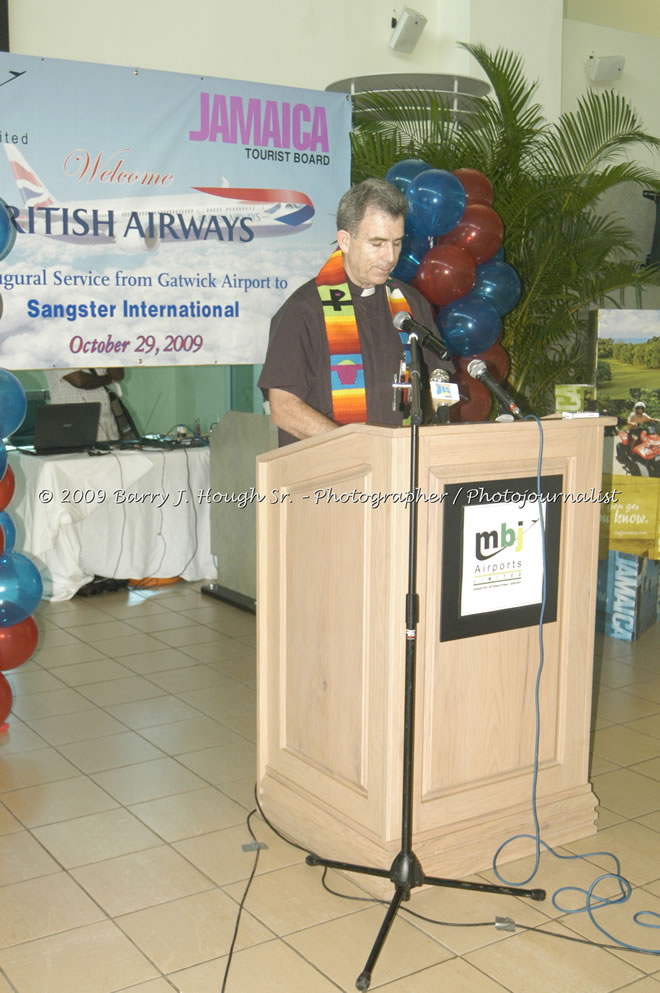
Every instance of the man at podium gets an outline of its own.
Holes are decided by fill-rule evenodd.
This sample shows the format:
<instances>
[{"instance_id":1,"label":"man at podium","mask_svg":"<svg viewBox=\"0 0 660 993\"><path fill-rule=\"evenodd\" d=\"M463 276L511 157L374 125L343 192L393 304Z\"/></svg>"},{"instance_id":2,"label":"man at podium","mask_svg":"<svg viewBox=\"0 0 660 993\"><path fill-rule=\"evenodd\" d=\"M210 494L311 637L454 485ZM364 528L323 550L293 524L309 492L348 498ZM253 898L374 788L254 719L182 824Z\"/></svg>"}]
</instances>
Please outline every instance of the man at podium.
<instances>
[{"instance_id":1,"label":"man at podium","mask_svg":"<svg viewBox=\"0 0 660 993\"><path fill-rule=\"evenodd\" d=\"M281 446L355 422L399 427L403 423L405 397L391 385L408 360L407 334L396 330L392 320L401 311L409 312L414 320L430 329L434 327L431 308L421 293L390 275L398 260L403 240L407 201L397 188L382 179L368 179L346 191L337 209L337 248L316 276L293 293L272 319L267 356L258 384L269 401L273 423L278 427ZM450 361L439 361L431 352L423 353L430 365L454 371Z\"/></svg>"}]
</instances>

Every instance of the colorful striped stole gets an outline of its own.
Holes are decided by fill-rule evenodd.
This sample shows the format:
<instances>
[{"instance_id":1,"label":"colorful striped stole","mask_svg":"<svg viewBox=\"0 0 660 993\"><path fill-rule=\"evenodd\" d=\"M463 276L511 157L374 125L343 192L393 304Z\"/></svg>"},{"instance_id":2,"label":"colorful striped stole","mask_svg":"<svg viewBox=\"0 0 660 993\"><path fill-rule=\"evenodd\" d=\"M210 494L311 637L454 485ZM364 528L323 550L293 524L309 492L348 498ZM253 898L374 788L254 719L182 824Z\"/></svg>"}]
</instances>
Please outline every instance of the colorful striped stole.
<instances>
[{"instance_id":1,"label":"colorful striped stole","mask_svg":"<svg viewBox=\"0 0 660 993\"><path fill-rule=\"evenodd\" d=\"M367 423L367 407L363 364L359 335L351 293L344 270L342 252L338 249L329 258L315 278L323 311L330 358L331 389L334 421L340 424ZM402 292L388 283L386 287L388 303L393 317L400 311L410 312L410 308ZM399 332L407 360L409 356L407 344L408 337L405 332Z\"/></svg>"}]
</instances>

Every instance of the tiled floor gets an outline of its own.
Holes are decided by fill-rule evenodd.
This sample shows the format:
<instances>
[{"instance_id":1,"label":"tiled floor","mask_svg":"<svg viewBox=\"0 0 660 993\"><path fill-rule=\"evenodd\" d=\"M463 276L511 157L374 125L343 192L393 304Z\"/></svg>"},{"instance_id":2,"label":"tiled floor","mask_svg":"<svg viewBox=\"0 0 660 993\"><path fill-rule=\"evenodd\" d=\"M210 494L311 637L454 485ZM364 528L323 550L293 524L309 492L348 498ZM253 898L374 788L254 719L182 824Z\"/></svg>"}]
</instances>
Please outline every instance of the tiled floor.
<instances>
[{"instance_id":1,"label":"tiled floor","mask_svg":"<svg viewBox=\"0 0 660 993\"><path fill-rule=\"evenodd\" d=\"M238 610L202 596L195 587L183 584L158 592L117 593L40 607L41 642L35 658L14 673L15 710L0 748L0 993L172 993L219 993L237 912L255 854L242 848L250 839L244 818L253 805L255 754L255 620ZM630 902L602 910L598 917L608 932L629 944L660 948L660 932L633 924L637 910L660 912L660 624L635 644L598 639L592 781L602 804L597 838L567 846L574 853L613 850L634 890ZM370 986L391 993L564 993L660 993L660 957L560 940L538 930L497 931L492 923L479 927L441 926L401 913L396 918ZM304 866L302 853L275 837L259 818L252 818L256 835L266 843L242 918L226 993L327 993L352 990L384 915L381 907L344 900L322 889L319 870ZM414 893L410 908L431 918L473 924L508 916L523 926L609 943L586 918L525 900L438 889ZM558 861L545 854L533 886L589 886L608 866L602 854L585 861ZM523 880L528 862L505 867L508 878ZM360 891L335 875L331 884L352 895Z\"/></svg>"}]
</instances>

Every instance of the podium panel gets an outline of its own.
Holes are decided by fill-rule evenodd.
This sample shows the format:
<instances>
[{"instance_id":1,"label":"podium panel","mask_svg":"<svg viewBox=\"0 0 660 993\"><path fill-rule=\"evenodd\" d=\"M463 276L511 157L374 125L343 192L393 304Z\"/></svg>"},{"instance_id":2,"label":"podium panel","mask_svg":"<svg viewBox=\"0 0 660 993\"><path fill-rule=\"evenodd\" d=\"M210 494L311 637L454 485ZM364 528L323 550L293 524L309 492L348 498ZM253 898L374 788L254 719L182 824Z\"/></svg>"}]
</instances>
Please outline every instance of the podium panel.
<instances>
[{"instance_id":1,"label":"podium panel","mask_svg":"<svg viewBox=\"0 0 660 993\"><path fill-rule=\"evenodd\" d=\"M260 799L269 819L300 843L328 858L388 867L400 848L406 592L408 586L410 430L351 425L259 457L257 467L258 511L258 739ZM541 654L538 624L471 636L441 640L442 585L461 582L461 562L444 561L444 527L457 527L445 504L449 485L536 477L540 436L536 422L423 427L419 434L417 679L413 846L427 874L460 878L490 866L495 849L512 834L533 833L531 798L535 732L535 687ZM537 801L543 839L554 845L594 833L596 801L588 781L588 765L603 420L545 420L542 475L561 478L560 527L548 539L558 542L556 619L543 625L544 662L539 688L541 723ZM532 852L534 843L521 840L504 850L503 862ZM376 892L381 881L364 877Z\"/></svg>"}]
</instances>

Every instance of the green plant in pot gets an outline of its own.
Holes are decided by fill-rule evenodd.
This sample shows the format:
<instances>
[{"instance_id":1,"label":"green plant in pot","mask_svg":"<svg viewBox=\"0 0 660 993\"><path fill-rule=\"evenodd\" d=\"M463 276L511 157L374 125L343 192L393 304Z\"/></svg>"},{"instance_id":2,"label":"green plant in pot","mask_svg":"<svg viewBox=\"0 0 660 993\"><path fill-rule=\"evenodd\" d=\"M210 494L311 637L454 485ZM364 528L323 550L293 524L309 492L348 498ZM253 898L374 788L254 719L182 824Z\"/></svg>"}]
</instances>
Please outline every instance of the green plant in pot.
<instances>
[{"instance_id":1,"label":"green plant in pot","mask_svg":"<svg viewBox=\"0 0 660 993\"><path fill-rule=\"evenodd\" d=\"M520 56L501 48L494 53L479 45L464 45L483 69L491 85L493 94L472 98L470 113L457 114L436 92L409 90L359 95L355 103L352 142L353 181L386 174L393 164L414 157L437 169L473 168L487 175L495 191L494 208L504 223L504 256L520 277L523 291L517 306L503 318L502 344L510 356L509 385L528 409L540 414L554 409L554 384L593 381L595 344L589 310L601 305L621 306L624 290L660 285L660 265L641 265L642 250L624 221L602 204L612 189L630 183L641 189L660 190L660 175L633 159L642 147L657 150L660 140L645 131L634 108L615 91L587 91L573 111L562 114L556 122L546 122L539 104L532 102L537 83L527 81Z\"/></svg>"}]
</instances>

